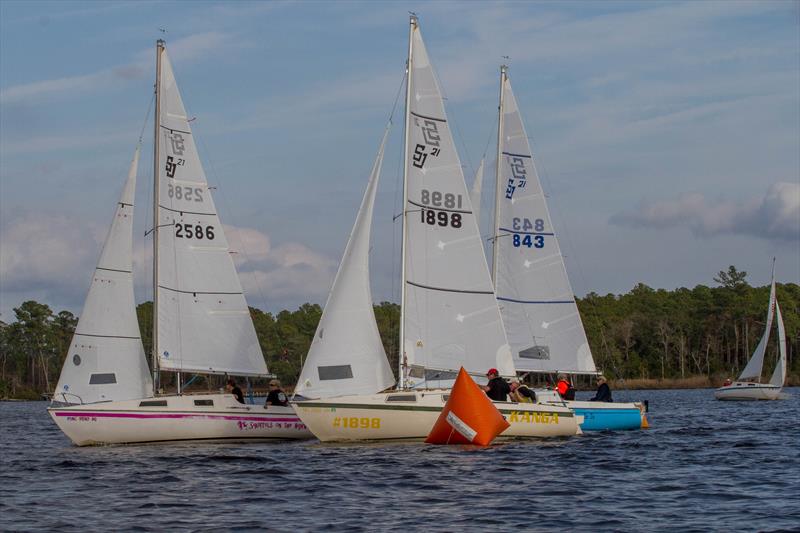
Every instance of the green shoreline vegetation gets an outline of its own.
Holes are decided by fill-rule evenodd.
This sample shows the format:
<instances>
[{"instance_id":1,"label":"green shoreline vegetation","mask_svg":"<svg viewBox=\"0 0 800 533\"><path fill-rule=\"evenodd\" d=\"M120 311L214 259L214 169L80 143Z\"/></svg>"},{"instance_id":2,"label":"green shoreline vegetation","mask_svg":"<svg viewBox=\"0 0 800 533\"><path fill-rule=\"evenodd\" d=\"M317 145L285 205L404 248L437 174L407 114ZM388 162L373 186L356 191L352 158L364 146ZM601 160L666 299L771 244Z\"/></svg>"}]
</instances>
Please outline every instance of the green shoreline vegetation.
<instances>
[{"instance_id":1,"label":"green shoreline vegetation","mask_svg":"<svg viewBox=\"0 0 800 533\"><path fill-rule=\"evenodd\" d=\"M763 333L769 287L751 287L746 280L746 273L731 267L715 276L716 287L699 285L692 289L680 288L670 291L652 288L640 283L624 295L590 293L577 301L596 364L610 380L615 389L699 388L719 386L726 377L735 378L746 363ZM10 324L0 323L0 399L40 399L44 393L51 393L58 379L78 319L69 310L54 314L48 305L27 300L14 310L16 321ZM251 313L260 344L270 369L283 383L291 385L296 382L322 312L321 305L305 303L294 311L285 310L274 314L250 307ZM789 283L775 287L786 327L788 370L787 385L800 385L800 362L797 357L800 346L800 285ZM392 368L397 369L399 305L387 301L374 306L379 329ZM145 302L136 307L145 351L149 355L151 346L152 302ZM198 376L193 383L193 390L213 390L221 385L221 376ZM777 336L773 330L765 359L766 380L775 366ZM593 389L592 379L584 376L577 380L578 389ZM171 373L162 375L165 388L170 388Z\"/></svg>"}]
</instances>

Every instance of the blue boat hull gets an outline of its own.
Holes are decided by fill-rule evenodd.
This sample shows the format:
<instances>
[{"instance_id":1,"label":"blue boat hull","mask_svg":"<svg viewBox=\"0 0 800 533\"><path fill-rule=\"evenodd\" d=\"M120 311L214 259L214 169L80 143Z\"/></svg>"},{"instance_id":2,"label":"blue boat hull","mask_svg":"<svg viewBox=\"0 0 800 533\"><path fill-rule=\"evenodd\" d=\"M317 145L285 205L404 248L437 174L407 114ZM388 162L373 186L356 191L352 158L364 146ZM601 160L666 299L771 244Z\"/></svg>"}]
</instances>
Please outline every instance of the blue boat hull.
<instances>
[{"instance_id":1,"label":"blue boat hull","mask_svg":"<svg viewBox=\"0 0 800 533\"><path fill-rule=\"evenodd\" d=\"M595 402L567 402L568 407L574 410L577 415L584 417L584 421L580 426L583 431L622 430L639 429L646 426L644 415L639 407L629 403L625 404L617 404L609 403L590 405Z\"/></svg>"}]
</instances>

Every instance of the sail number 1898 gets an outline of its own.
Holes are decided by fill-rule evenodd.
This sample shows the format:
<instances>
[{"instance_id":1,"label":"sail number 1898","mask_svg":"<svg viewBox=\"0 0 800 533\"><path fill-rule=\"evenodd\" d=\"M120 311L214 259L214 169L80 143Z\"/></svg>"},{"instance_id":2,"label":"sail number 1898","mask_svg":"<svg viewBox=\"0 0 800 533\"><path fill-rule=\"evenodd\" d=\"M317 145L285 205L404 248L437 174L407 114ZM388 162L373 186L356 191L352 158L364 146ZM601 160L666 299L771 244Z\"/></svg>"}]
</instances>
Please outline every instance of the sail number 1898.
<instances>
[{"instance_id":1,"label":"sail number 1898","mask_svg":"<svg viewBox=\"0 0 800 533\"><path fill-rule=\"evenodd\" d=\"M430 191L424 188L421 192L421 203L425 206L420 211L421 222L430 225L436 225L444 227L449 226L457 229L462 227L462 214L457 212L450 212L445 210L456 209L461 209L463 205L462 195L458 195L451 193L443 193L439 191ZM432 209L429 207L444 208L443 210Z\"/></svg>"}]
</instances>

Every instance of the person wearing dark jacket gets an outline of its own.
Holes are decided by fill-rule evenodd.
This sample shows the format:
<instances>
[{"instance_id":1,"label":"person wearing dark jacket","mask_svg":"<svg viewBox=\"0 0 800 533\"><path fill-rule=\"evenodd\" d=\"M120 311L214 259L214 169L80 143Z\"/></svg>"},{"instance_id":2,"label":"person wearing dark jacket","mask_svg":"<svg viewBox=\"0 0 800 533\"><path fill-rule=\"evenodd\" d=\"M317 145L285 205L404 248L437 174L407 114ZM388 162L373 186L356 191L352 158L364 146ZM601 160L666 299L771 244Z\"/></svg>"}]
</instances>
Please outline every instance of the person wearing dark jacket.
<instances>
[{"instance_id":1,"label":"person wearing dark jacket","mask_svg":"<svg viewBox=\"0 0 800 533\"><path fill-rule=\"evenodd\" d=\"M270 389L267 397L265 406L288 406L288 399L281 388L280 383L277 379L272 379L269 384Z\"/></svg>"},{"instance_id":2,"label":"person wearing dark jacket","mask_svg":"<svg viewBox=\"0 0 800 533\"><path fill-rule=\"evenodd\" d=\"M239 388L234 379L230 378L227 382L226 386L226 390L230 393L234 395L234 396L238 402L244 404L244 397L241 389Z\"/></svg>"},{"instance_id":3,"label":"person wearing dark jacket","mask_svg":"<svg viewBox=\"0 0 800 533\"><path fill-rule=\"evenodd\" d=\"M598 384L598 388L594 397L588 401L609 402L613 402L610 388L608 385L604 376L600 375L597 379Z\"/></svg>"},{"instance_id":4,"label":"person wearing dark jacket","mask_svg":"<svg viewBox=\"0 0 800 533\"><path fill-rule=\"evenodd\" d=\"M507 401L507 396L511 391L509 384L504 379L500 377L497 369L493 368L486 373L489 380L488 384L482 387L492 401Z\"/></svg>"}]
</instances>

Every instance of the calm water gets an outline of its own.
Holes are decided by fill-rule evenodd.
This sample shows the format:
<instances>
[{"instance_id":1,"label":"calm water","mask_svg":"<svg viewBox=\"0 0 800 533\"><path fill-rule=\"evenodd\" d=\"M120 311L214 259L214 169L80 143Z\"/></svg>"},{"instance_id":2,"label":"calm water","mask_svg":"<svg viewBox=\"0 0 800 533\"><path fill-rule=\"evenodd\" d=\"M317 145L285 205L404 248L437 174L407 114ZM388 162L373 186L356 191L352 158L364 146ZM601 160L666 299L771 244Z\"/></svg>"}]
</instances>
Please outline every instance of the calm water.
<instances>
[{"instance_id":1,"label":"calm water","mask_svg":"<svg viewBox=\"0 0 800 533\"><path fill-rule=\"evenodd\" d=\"M217 530L221 529L326 530L555 530L697 531L718 530L800 530L800 389L793 388L790 401L732 403L714 402L711 390L614 392L617 400L649 398L651 430L592 434L558 441L514 442L484 449L407 444L374 445L323 445L315 442L247 444L192 444L74 448L49 419L44 402L0 403L0 530Z\"/></svg>"}]
</instances>

